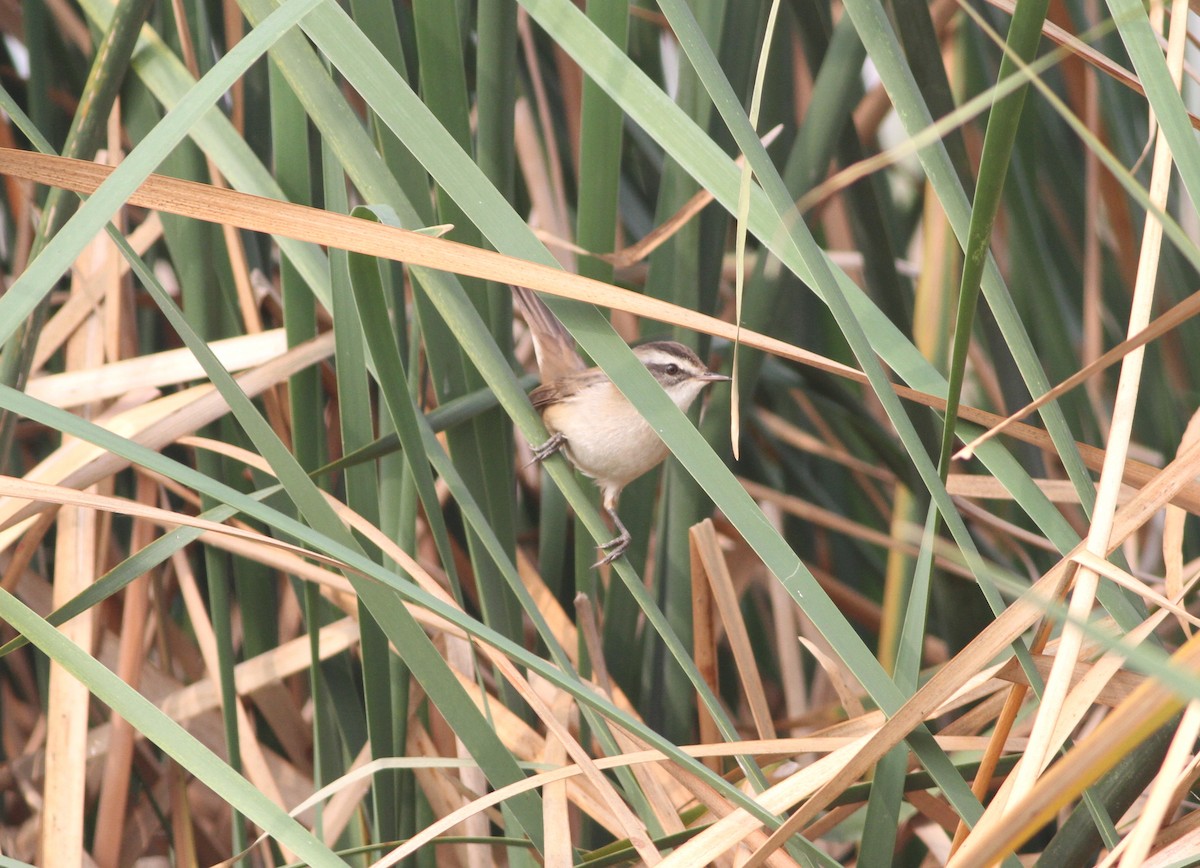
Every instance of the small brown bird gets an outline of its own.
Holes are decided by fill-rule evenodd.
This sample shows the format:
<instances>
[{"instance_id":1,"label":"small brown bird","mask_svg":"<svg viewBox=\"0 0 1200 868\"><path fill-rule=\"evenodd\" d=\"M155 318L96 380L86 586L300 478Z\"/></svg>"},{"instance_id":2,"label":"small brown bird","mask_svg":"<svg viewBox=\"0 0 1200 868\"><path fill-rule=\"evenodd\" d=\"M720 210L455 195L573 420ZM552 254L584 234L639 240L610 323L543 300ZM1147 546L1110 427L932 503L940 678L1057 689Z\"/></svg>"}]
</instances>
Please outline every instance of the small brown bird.
<instances>
[{"instance_id":1,"label":"small brown bird","mask_svg":"<svg viewBox=\"0 0 1200 868\"><path fill-rule=\"evenodd\" d=\"M599 367L588 368L576 350L573 338L535 293L523 287L514 287L515 299L531 333L542 383L530 396L552 437L532 451L538 462L561 450L575 468L594 479L601 490L603 506L620 535L598 547L606 553L594 566L598 567L620 558L632 539L615 510L622 488L661 462L669 452L665 443ZM634 353L680 409L685 411L708 383L731 379L709 370L691 349L675 341L655 341L633 348Z\"/></svg>"}]
</instances>

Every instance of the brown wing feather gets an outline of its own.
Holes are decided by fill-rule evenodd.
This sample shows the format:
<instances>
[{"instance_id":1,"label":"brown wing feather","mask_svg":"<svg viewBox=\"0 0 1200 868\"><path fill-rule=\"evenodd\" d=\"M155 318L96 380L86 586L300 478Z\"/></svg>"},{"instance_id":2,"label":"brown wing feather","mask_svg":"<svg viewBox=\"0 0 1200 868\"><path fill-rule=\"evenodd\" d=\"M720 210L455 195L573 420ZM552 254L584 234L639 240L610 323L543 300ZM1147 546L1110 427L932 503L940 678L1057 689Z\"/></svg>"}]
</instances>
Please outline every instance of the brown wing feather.
<instances>
[{"instance_id":1,"label":"brown wing feather","mask_svg":"<svg viewBox=\"0 0 1200 868\"><path fill-rule=\"evenodd\" d=\"M600 382L608 381L608 377L598 368L591 368L574 374L566 380L547 380L530 392L530 399L535 409L541 409L552 404L568 401L581 391L585 390Z\"/></svg>"},{"instance_id":2,"label":"brown wing feather","mask_svg":"<svg viewBox=\"0 0 1200 868\"><path fill-rule=\"evenodd\" d=\"M533 291L525 287L513 286L514 299L522 316L529 328L542 381L547 384L570 374L586 370L586 365L575 349L574 339L557 318Z\"/></svg>"}]
</instances>

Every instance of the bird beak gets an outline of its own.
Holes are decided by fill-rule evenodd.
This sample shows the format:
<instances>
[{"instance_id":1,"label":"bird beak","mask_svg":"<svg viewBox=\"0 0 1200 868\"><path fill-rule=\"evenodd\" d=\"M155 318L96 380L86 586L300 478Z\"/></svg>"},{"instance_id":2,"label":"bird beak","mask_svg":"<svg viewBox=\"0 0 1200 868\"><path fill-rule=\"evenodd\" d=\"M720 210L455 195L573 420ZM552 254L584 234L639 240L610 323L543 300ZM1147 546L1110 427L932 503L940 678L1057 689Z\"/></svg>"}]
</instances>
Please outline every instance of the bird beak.
<instances>
[{"instance_id":1,"label":"bird beak","mask_svg":"<svg viewBox=\"0 0 1200 868\"><path fill-rule=\"evenodd\" d=\"M710 371L696 376L695 379L706 382L732 381L732 377Z\"/></svg>"}]
</instances>

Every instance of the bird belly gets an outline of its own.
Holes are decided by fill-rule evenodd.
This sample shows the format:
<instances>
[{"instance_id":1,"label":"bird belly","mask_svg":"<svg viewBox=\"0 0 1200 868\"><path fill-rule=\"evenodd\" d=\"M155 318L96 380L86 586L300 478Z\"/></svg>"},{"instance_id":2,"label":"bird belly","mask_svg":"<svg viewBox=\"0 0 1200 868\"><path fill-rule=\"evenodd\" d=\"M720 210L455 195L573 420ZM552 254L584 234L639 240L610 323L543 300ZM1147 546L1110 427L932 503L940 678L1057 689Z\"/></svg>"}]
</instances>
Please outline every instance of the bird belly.
<instances>
[{"instance_id":1,"label":"bird belly","mask_svg":"<svg viewBox=\"0 0 1200 868\"><path fill-rule=\"evenodd\" d=\"M566 439L565 450L568 458L577 469L600 482L623 486L660 463L667 456L668 449L656 432L637 413L580 413L576 407L573 412L555 413L552 406L543 416L551 433L561 433Z\"/></svg>"}]
</instances>

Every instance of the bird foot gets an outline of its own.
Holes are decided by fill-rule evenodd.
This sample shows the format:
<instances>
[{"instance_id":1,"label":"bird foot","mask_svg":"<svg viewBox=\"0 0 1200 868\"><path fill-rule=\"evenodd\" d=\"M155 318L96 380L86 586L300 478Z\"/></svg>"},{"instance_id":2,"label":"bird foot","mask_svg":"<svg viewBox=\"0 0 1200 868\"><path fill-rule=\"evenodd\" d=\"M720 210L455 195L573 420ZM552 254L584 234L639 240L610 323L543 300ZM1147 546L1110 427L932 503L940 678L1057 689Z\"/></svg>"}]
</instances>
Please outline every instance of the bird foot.
<instances>
[{"instance_id":1,"label":"bird foot","mask_svg":"<svg viewBox=\"0 0 1200 868\"><path fill-rule=\"evenodd\" d=\"M631 542L631 535L621 526L622 533L617 537L609 541L598 546L598 549L607 553L598 562L593 565L593 569L598 568L607 564L611 563L624 555Z\"/></svg>"},{"instance_id":2,"label":"bird foot","mask_svg":"<svg viewBox=\"0 0 1200 868\"><path fill-rule=\"evenodd\" d=\"M561 450L566 446L566 437L560 432L553 435L545 442L537 446L531 446L531 450L533 457L532 461L528 464L540 463Z\"/></svg>"}]
</instances>

